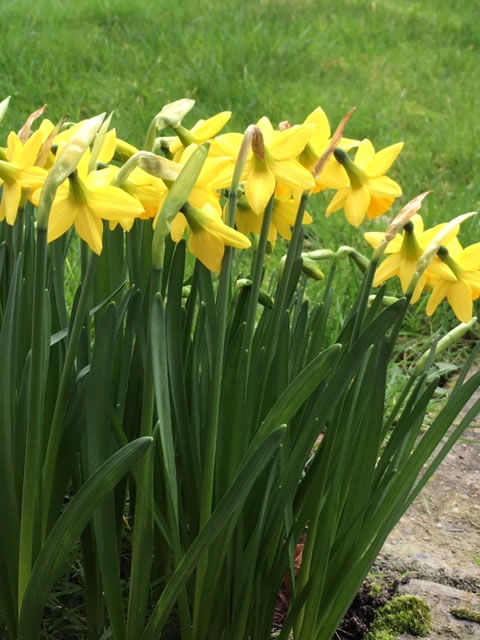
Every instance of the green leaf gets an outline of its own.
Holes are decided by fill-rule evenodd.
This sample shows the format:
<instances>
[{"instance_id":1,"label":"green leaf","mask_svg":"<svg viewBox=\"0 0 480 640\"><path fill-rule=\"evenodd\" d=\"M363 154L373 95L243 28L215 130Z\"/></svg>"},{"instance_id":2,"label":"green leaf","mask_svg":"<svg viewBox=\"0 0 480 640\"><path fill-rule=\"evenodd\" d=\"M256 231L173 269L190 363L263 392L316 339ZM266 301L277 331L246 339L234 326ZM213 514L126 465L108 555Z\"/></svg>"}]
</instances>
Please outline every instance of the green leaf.
<instances>
[{"instance_id":1,"label":"green leaf","mask_svg":"<svg viewBox=\"0 0 480 640\"><path fill-rule=\"evenodd\" d=\"M36 640L43 607L47 599L50 590L65 564L67 558L78 538L97 508L123 476L148 449L152 443L152 438L144 437L129 443L105 462L85 483L69 503L55 524L38 555L25 591L20 615L19 636L23 640Z\"/></svg>"},{"instance_id":2,"label":"green leaf","mask_svg":"<svg viewBox=\"0 0 480 640\"><path fill-rule=\"evenodd\" d=\"M247 459L230 487L218 504L210 517L195 539L167 584L160 598L155 607L149 622L140 640L157 640L171 610L181 590L205 552L213 543L242 506L254 483L265 467L283 437L284 427L280 427L270 434Z\"/></svg>"}]
</instances>

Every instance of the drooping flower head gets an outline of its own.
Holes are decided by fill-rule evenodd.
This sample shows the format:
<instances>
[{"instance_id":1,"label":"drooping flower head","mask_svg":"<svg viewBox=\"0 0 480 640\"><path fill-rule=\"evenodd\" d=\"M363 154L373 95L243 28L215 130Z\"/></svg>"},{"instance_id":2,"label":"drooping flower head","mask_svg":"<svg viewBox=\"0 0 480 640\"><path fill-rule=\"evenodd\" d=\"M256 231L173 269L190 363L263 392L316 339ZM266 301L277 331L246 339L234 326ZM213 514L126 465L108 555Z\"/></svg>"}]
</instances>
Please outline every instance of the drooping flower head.
<instances>
[{"instance_id":1,"label":"drooping flower head","mask_svg":"<svg viewBox=\"0 0 480 640\"><path fill-rule=\"evenodd\" d=\"M0 179L3 183L0 205L0 221L5 219L8 224L13 225L15 221L22 196L22 189L26 189L39 187L45 179L47 172L38 166L34 166L42 144L42 133L38 130L23 143L15 132L8 134L7 147L4 151L0 160Z\"/></svg>"},{"instance_id":2,"label":"drooping flower head","mask_svg":"<svg viewBox=\"0 0 480 640\"><path fill-rule=\"evenodd\" d=\"M274 129L269 119L263 116L257 123L258 135L254 137L252 147L248 154L242 178L245 182L244 188L246 197L251 208L257 215L261 215L274 192L277 185L288 187L289 191L300 192L312 189L315 184L312 174L298 162L297 158L302 152L313 133L315 127L311 125L299 125L280 131ZM216 155L227 155L233 158L237 157L243 138L241 134L231 133L217 137L214 142L213 151Z\"/></svg>"},{"instance_id":3,"label":"drooping flower head","mask_svg":"<svg viewBox=\"0 0 480 640\"><path fill-rule=\"evenodd\" d=\"M458 252L452 252L444 246L440 247L437 253L440 264L432 262L428 269L431 276L431 284L433 289L427 304L426 312L430 317L443 299L447 299L455 314L460 321L465 323L471 321L473 314L473 301L478 295L480 288L480 243L476 243Z\"/></svg>"},{"instance_id":4,"label":"drooping flower head","mask_svg":"<svg viewBox=\"0 0 480 640\"><path fill-rule=\"evenodd\" d=\"M58 238L73 225L81 238L89 245L93 252L100 254L102 249L103 220L111 220L118 221L141 215L144 209L139 201L121 189L104 183L104 176L99 175L98 171L88 172L90 153L88 148L79 162L76 170L69 176L68 180L59 186L49 215L47 240L50 242ZM30 197L34 205L38 206L42 190L35 190Z\"/></svg>"},{"instance_id":5,"label":"drooping flower head","mask_svg":"<svg viewBox=\"0 0 480 640\"><path fill-rule=\"evenodd\" d=\"M191 253L197 257L208 269L216 273L220 271L225 250L225 246L240 248L249 248L252 244L244 235L225 224L220 216L208 209L200 210L187 204L172 222L171 229L172 239L177 243L182 237L186 226L188 230L188 247Z\"/></svg>"},{"instance_id":6,"label":"drooping flower head","mask_svg":"<svg viewBox=\"0 0 480 640\"><path fill-rule=\"evenodd\" d=\"M340 189L329 204L326 213L327 217L333 213L343 208L347 219L355 227L360 225L366 215L370 218L375 218L386 212L397 198L402 195L402 189L395 181L385 175L402 149L404 143L398 143L388 147L376 153L370 140L364 139L360 144L356 153L355 161L351 160L347 153L341 148L337 148L334 153L336 159L345 169L350 181L349 186Z\"/></svg>"}]
</instances>

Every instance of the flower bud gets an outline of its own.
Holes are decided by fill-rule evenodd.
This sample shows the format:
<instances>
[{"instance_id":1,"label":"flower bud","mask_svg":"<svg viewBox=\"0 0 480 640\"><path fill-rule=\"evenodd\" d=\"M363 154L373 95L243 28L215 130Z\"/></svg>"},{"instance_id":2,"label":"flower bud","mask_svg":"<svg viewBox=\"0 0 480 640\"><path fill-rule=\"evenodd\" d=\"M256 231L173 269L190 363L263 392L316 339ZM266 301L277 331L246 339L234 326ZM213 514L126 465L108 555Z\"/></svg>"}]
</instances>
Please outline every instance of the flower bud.
<instances>
[{"instance_id":1,"label":"flower bud","mask_svg":"<svg viewBox=\"0 0 480 640\"><path fill-rule=\"evenodd\" d=\"M315 280L324 280L324 274L318 267L315 261L305 256L302 256L302 271L308 276Z\"/></svg>"},{"instance_id":2,"label":"flower bud","mask_svg":"<svg viewBox=\"0 0 480 640\"><path fill-rule=\"evenodd\" d=\"M186 114L193 108L195 101L190 99L181 99L165 105L162 109L153 119L148 130L144 145L145 149L149 151L153 149L157 131L166 128L173 128L178 127Z\"/></svg>"},{"instance_id":3,"label":"flower bud","mask_svg":"<svg viewBox=\"0 0 480 640\"><path fill-rule=\"evenodd\" d=\"M50 211L57 189L73 172L76 168L81 158L91 143L103 121L105 113L86 120L83 124L67 143L60 153L48 175L42 188L38 209L38 227L42 229L47 229L48 225L48 218Z\"/></svg>"},{"instance_id":4,"label":"flower bud","mask_svg":"<svg viewBox=\"0 0 480 640\"><path fill-rule=\"evenodd\" d=\"M1 101L0 104L0 122L2 121L5 115L9 105L10 100L11 96L8 96L8 97Z\"/></svg>"},{"instance_id":5,"label":"flower bud","mask_svg":"<svg viewBox=\"0 0 480 640\"><path fill-rule=\"evenodd\" d=\"M178 177L172 185L166 198L161 210L157 215L154 222L155 229L153 238L152 249L152 259L154 268L161 268L163 263L164 243L164 239L170 232L170 227L172 219L180 210L187 201L193 189L207 157L210 145L209 143L204 143L193 152L183 167Z\"/></svg>"}]
</instances>

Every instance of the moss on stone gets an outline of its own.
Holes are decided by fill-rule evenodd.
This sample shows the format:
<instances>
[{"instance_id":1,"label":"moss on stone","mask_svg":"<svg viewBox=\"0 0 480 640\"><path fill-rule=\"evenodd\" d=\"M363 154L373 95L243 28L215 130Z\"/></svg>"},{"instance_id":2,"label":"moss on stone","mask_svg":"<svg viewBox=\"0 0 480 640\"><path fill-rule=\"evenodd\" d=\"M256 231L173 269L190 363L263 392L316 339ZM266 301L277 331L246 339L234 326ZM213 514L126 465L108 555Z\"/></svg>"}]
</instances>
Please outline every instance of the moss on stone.
<instances>
[{"instance_id":1,"label":"moss on stone","mask_svg":"<svg viewBox=\"0 0 480 640\"><path fill-rule=\"evenodd\" d=\"M429 633L431 624L431 615L428 605L420 598L416 596L405 595L395 597L377 611L375 618L370 630L366 636L366 640L394 640L399 634L408 633L418 636L424 636Z\"/></svg>"},{"instance_id":2,"label":"moss on stone","mask_svg":"<svg viewBox=\"0 0 480 640\"><path fill-rule=\"evenodd\" d=\"M466 608L455 608L450 610L451 614L457 618L460 619L473 622L480 623L480 613Z\"/></svg>"}]
</instances>

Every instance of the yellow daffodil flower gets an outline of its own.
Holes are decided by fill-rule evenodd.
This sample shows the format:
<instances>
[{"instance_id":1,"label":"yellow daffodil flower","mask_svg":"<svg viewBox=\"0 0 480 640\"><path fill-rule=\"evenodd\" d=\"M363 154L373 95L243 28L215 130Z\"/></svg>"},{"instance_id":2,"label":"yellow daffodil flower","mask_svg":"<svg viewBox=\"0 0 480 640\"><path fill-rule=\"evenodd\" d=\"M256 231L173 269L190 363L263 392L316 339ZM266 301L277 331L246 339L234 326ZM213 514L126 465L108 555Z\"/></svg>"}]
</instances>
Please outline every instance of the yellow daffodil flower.
<instances>
[{"instance_id":1,"label":"yellow daffodil flower","mask_svg":"<svg viewBox=\"0 0 480 640\"><path fill-rule=\"evenodd\" d=\"M268 241L274 244L277 238L277 233L287 240L291 238L291 228L295 223L298 205L293 198L287 198L275 197L273 206L271 222L268 233ZM251 233L260 234L263 221L263 215L258 215L250 208L246 198L243 194L238 200L235 221L236 226L240 232L247 236ZM313 220L309 213L305 211L303 219L303 224L311 224Z\"/></svg>"},{"instance_id":2,"label":"yellow daffodil flower","mask_svg":"<svg viewBox=\"0 0 480 640\"><path fill-rule=\"evenodd\" d=\"M99 176L97 171L88 172L90 154L88 150L81 159L75 172L59 187L50 212L47 238L49 242L55 240L68 230L73 224L80 237L89 245L93 252L100 254L102 249L103 219L118 221L139 216L143 213L143 207L139 201L121 189L110 185L105 185L103 176ZM31 199L36 207L40 199L40 189L32 192Z\"/></svg>"},{"instance_id":3,"label":"yellow daffodil flower","mask_svg":"<svg viewBox=\"0 0 480 640\"><path fill-rule=\"evenodd\" d=\"M177 214L172 222L171 231L172 239L177 243L182 238L185 226L188 226L189 235L188 246L190 252L194 255L211 271L218 273L221 268L225 246L230 246L238 248L250 248L251 242L241 233L224 224L222 218L215 213L206 209L201 210L186 204L182 213Z\"/></svg>"},{"instance_id":4,"label":"yellow daffodil flower","mask_svg":"<svg viewBox=\"0 0 480 640\"><path fill-rule=\"evenodd\" d=\"M315 126L312 137L299 157L299 162L311 172L330 143L331 129L327 116L321 107L317 107L313 112L308 115L303 124L310 124ZM327 162L324 168L316 178L313 193L319 192L327 188L336 189L348 188L350 183L348 176L343 166L332 156ZM353 147L358 146L359 141L353 140L346 138L341 138L338 145L342 148L347 151Z\"/></svg>"},{"instance_id":5,"label":"yellow daffodil flower","mask_svg":"<svg viewBox=\"0 0 480 640\"><path fill-rule=\"evenodd\" d=\"M179 161L183 151L187 147L192 144L200 145L205 142L213 138L225 125L231 117L232 111L224 111L206 120L200 120L189 130L180 125L174 128L178 138L171 142L169 150L173 155L174 161Z\"/></svg>"},{"instance_id":6,"label":"yellow daffodil flower","mask_svg":"<svg viewBox=\"0 0 480 640\"><path fill-rule=\"evenodd\" d=\"M262 214L277 185L285 186L291 191L300 191L311 190L315 184L312 174L298 162L297 158L302 152L312 136L315 128L313 124L299 125L280 131L274 130L268 118L263 117L256 123L263 136L263 141L257 142L249 152L242 177L245 182L245 193L251 209L258 215ZM226 155L236 159L243 139L242 134L232 133L217 137L212 146L214 155Z\"/></svg>"},{"instance_id":7,"label":"yellow daffodil flower","mask_svg":"<svg viewBox=\"0 0 480 640\"><path fill-rule=\"evenodd\" d=\"M372 286L376 287L381 285L387 280L395 276L399 277L401 284L402 292L406 293L416 270L418 261L433 238L446 224L440 224L428 230L424 230L423 221L420 215L416 214L404 225L402 234L397 234L386 247L385 253L390 254L379 266L376 271ZM417 284L411 300L412 304L417 301L429 279L430 270L427 270L421 277ZM366 232L363 237L375 249L382 243L385 234L381 232ZM458 226L444 242L455 253L462 249L456 237L458 230ZM437 265L438 257L432 262Z\"/></svg>"},{"instance_id":8,"label":"yellow daffodil flower","mask_svg":"<svg viewBox=\"0 0 480 640\"><path fill-rule=\"evenodd\" d=\"M0 180L3 181L0 208L0 221L5 220L10 226L14 224L22 197L22 189L37 188L42 184L47 174L45 170L34 165L42 144L42 133L37 131L23 143L15 132L11 132L8 137L7 146L3 153L0 162Z\"/></svg>"},{"instance_id":9,"label":"yellow daffodil flower","mask_svg":"<svg viewBox=\"0 0 480 640\"><path fill-rule=\"evenodd\" d=\"M354 163L343 149L337 148L334 153L336 160L343 165L350 179L350 185L339 190L330 203L326 212L327 217L344 207L347 220L355 227L359 226L366 215L370 218L376 218L388 210L396 198L402 195L402 189L394 180L384 175L393 163L403 147L403 143L398 143L388 147L376 153L372 144L367 138L359 144Z\"/></svg>"},{"instance_id":10,"label":"yellow daffodil flower","mask_svg":"<svg viewBox=\"0 0 480 640\"><path fill-rule=\"evenodd\" d=\"M432 278L431 284L433 289L427 304L426 311L428 317L432 315L442 300L446 297L458 319L462 322L466 323L470 321L473 315L473 299L477 298L480 287L480 243L476 243L456 253L455 260L448 248L441 246L437 253L442 265L432 262L429 267L429 271ZM444 265L449 268L445 273Z\"/></svg>"}]
</instances>

